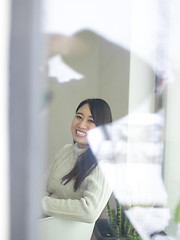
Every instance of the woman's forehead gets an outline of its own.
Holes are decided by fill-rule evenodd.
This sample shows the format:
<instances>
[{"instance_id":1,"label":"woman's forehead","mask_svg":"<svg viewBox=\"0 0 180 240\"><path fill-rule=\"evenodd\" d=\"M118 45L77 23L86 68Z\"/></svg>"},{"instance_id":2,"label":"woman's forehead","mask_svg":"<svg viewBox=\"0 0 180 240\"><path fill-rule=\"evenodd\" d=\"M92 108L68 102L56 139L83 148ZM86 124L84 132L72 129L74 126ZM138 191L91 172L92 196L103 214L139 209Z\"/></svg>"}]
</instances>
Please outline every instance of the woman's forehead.
<instances>
[{"instance_id":1,"label":"woman's forehead","mask_svg":"<svg viewBox=\"0 0 180 240\"><path fill-rule=\"evenodd\" d=\"M92 117L92 115L90 111L89 105L87 103L85 104L79 108L76 114L80 114L85 115L85 114L91 117Z\"/></svg>"}]
</instances>

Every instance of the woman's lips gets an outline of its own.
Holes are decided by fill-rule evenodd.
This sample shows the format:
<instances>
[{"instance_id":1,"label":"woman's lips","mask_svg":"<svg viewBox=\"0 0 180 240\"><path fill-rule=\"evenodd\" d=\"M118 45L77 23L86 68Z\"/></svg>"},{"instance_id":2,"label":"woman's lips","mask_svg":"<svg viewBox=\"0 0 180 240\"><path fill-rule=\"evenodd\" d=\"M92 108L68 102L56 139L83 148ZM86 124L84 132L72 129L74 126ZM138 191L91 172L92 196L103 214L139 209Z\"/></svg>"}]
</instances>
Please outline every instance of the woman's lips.
<instances>
[{"instance_id":1,"label":"woman's lips","mask_svg":"<svg viewBox=\"0 0 180 240\"><path fill-rule=\"evenodd\" d=\"M86 135L86 133L82 131L78 130L76 130L76 134L81 137L85 137Z\"/></svg>"}]
</instances>

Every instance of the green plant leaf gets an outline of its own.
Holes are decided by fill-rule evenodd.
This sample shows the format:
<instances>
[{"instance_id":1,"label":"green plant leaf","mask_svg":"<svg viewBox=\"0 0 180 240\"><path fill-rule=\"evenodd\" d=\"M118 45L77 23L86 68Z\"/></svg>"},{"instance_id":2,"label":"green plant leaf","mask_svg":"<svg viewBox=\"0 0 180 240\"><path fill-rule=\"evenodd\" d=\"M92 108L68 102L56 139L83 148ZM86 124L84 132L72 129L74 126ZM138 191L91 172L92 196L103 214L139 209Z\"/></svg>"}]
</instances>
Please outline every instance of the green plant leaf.
<instances>
[{"instance_id":1,"label":"green plant leaf","mask_svg":"<svg viewBox=\"0 0 180 240\"><path fill-rule=\"evenodd\" d=\"M176 223L180 222L180 201L179 201L175 209L174 218Z\"/></svg>"},{"instance_id":2,"label":"green plant leaf","mask_svg":"<svg viewBox=\"0 0 180 240\"><path fill-rule=\"evenodd\" d=\"M121 236L129 237L130 239L135 240L141 240L141 239L134 228L132 224L128 218L125 213L125 209L124 209L116 198L115 197L116 205L116 209L112 209L110 205L110 201L109 200L106 206L106 210L109 226L111 230L111 237L115 237L120 239L122 240Z\"/></svg>"}]
</instances>

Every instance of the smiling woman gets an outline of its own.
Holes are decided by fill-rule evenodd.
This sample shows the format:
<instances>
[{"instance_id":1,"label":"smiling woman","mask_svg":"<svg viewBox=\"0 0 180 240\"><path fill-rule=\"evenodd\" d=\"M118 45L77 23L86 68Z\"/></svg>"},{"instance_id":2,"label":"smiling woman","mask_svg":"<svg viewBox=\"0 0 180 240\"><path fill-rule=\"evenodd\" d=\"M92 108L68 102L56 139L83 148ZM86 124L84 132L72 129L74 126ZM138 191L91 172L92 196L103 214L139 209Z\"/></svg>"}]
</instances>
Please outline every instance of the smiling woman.
<instances>
[{"instance_id":1,"label":"smiling woman","mask_svg":"<svg viewBox=\"0 0 180 240\"><path fill-rule=\"evenodd\" d=\"M112 117L110 107L104 100L98 98L88 99L81 102L77 108L73 119L71 129L74 143L65 145L57 154L54 161L50 164L47 186L48 193L43 199L42 205L45 215L50 216L59 216L71 220L93 223L97 220L107 203L112 192L98 166L96 160L89 147L87 139L87 131L97 126L112 122Z\"/></svg>"}]
</instances>

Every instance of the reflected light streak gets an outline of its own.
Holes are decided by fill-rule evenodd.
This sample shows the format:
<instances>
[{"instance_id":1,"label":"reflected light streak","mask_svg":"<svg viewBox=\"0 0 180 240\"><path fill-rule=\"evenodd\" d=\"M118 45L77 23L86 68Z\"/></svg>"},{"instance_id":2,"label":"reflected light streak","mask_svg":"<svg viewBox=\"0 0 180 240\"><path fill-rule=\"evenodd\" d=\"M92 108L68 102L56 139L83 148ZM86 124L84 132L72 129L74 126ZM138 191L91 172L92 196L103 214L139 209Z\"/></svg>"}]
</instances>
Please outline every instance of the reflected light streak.
<instances>
[{"instance_id":1,"label":"reflected light streak","mask_svg":"<svg viewBox=\"0 0 180 240\"><path fill-rule=\"evenodd\" d=\"M56 56L50 59L48 63L49 67L49 71L48 73L49 77L56 77L59 82L62 83L67 82L73 80L81 80L84 76L73 69L63 61L60 55L56 55Z\"/></svg>"},{"instance_id":2,"label":"reflected light streak","mask_svg":"<svg viewBox=\"0 0 180 240\"><path fill-rule=\"evenodd\" d=\"M69 36L83 29L88 29L102 36L108 40L133 52L143 59L146 62L159 74L165 78L169 77L171 69L177 66L177 60L174 64L174 59L179 59L179 45L178 43L180 31L177 22L179 22L179 1L145 0L130 0L126 1L118 0L112 0L86 1L80 0L76 1L68 0L64 2L56 0L43 0L42 19L42 31L49 34L55 33ZM171 60L173 60L173 66L171 66Z\"/></svg>"},{"instance_id":3,"label":"reflected light streak","mask_svg":"<svg viewBox=\"0 0 180 240\"><path fill-rule=\"evenodd\" d=\"M44 7L43 8L43 31L47 33L60 33L66 35L71 35L80 30L85 28L86 29L88 28L106 37L113 42L120 43L126 46L130 44L131 10L131 1L113 0L97 0L99 1L93 0L89 1L79 0L74 1L72 0L68 0L64 2L56 0L44 0L43 3Z\"/></svg>"},{"instance_id":4,"label":"reflected light streak","mask_svg":"<svg viewBox=\"0 0 180 240\"><path fill-rule=\"evenodd\" d=\"M165 206L167 203L167 196L162 179L162 172L161 166L163 154L163 141L162 136L163 124L162 115L150 113L142 114L135 113L107 125L96 127L88 132L88 138L90 146L98 161L103 172L113 189L117 199L124 205L135 205L139 204Z\"/></svg>"},{"instance_id":5,"label":"reflected light streak","mask_svg":"<svg viewBox=\"0 0 180 240\"><path fill-rule=\"evenodd\" d=\"M91 148L96 157L100 167L106 178L113 190L115 196L122 205L129 208L127 214L139 234L145 239L150 240L150 235L159 231L163 231L168 224L170 217L169 210L166 208L168 199L162 178L162 164L161 166L163 155L163 130L164 124L162 112L154 113L142 113L134 112L134 113L110 124L96 127L88 132L88 140Z\"/></svg>"},{"instance_id":6,"label":"reflected light streak","mask_svg":"<svg viewBox=\"0 0 180 240\"><path fill-rule=\"evenodd\" d=\"M100 161L99 165L106 178L113 190L116 197L122 205L129 206L136 205L167 206L167 195L161 176L161 164L141 163L118 163L112 164L104 161Z\"/></svg>"},{"instance_id":7,"label":"reflected light streak","mask_svg":"<svg viewBox=\"0 0 180 240\"><path fill-rule=\"evenodd\" d=\"M140 207L134 207L127 210L125 212L126 214L142 238L142 239L147 240L153 239L151 237L151 236L159 233L167 227L169 222L170 217L170 213L169 209L165 208L158 208L146 207L148 208ZM159 238L156 239L162 240L161 239L161 234L159 234Z\"/></svg>"},{"instance_id":8,"label":"reflected light streak","mask_svg":"<svg viewBox=\"0 0 180 240\"><path fill-rule=\"evenodd\" d=\"M164 125L163 118L161 111L159 114L147 113L134 113L127 116L110 124L103 126L98 127L88 132L88 137L90 144L92 150L96 156L98 160L104 159L109 160L113 160L113 162L141 162L148 163L157 162L162 162L163 146L163 123Z\"/></svg>"}]
</instances>

